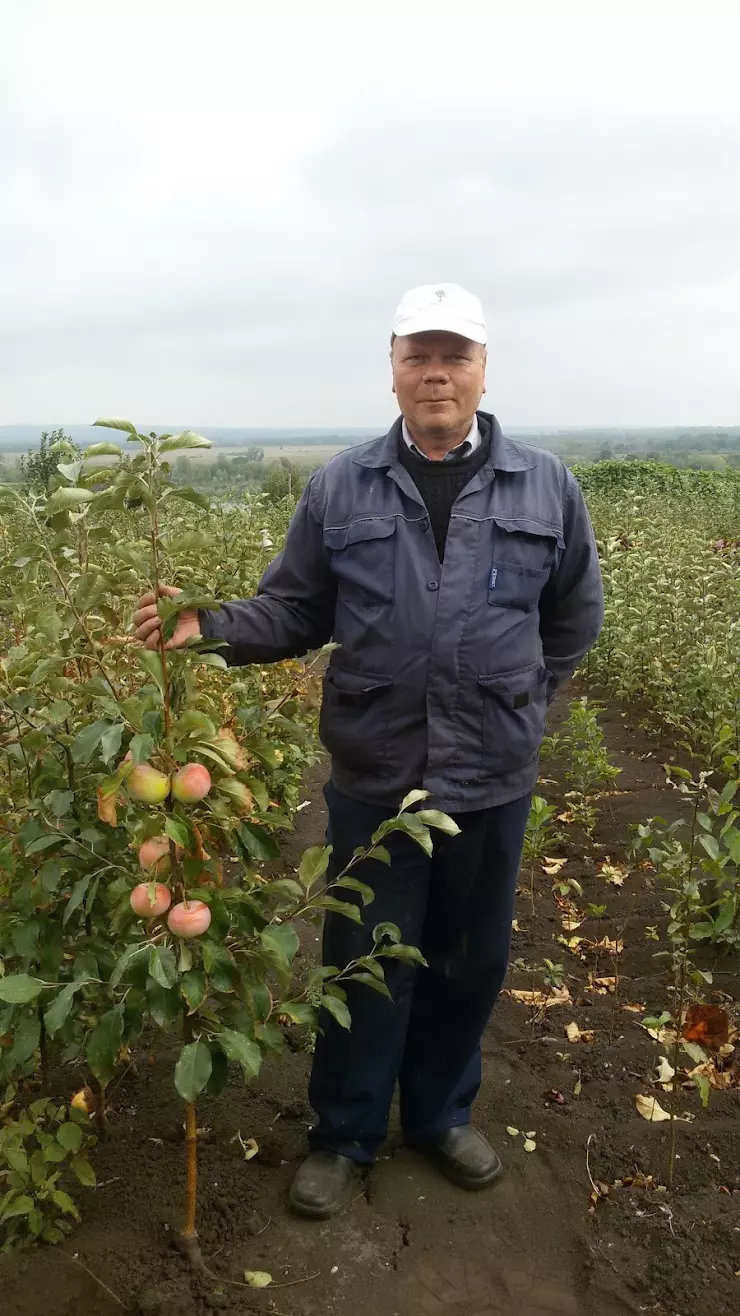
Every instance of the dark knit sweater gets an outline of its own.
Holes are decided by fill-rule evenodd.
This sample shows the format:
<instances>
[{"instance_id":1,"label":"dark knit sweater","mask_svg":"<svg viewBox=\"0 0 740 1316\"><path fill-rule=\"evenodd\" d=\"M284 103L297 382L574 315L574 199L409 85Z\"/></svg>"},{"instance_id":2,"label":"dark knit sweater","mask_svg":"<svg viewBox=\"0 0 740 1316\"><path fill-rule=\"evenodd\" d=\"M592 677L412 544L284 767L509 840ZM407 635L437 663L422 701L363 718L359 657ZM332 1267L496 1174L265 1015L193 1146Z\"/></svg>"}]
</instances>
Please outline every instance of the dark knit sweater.
<instances>
[{"instance_id":1,"label":"dark knit sweater","mask_svg":"<svg viewBox=\"0 0 740 1316\"><path fill-rule=\"evenodd\" d=\"M399 436L399 454L401 463L410 474L428 510L432 529L440 561L443 561L447 534L452 507L457 498L468 483L487 460L490 448L490 431L486 434L481 427L481 444L472 455L460 458L452 457L436 462L417 455Z\"/></svg>"}]
</instances>

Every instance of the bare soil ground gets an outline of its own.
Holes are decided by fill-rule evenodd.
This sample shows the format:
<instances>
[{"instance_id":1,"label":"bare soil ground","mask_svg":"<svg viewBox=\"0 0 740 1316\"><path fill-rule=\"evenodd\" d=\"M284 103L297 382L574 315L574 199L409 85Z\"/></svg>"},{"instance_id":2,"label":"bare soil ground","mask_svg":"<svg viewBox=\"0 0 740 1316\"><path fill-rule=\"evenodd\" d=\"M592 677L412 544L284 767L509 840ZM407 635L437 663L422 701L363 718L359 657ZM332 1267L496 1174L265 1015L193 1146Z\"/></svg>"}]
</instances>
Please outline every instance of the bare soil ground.
<instances>
[{"instance_id":1,"label":"bare soil ground","mask_svg":"<svg viewBox=\"0 0 740 1316\"><path fill-rule=\"evenodd\" d=\"M580 925L578 936L624 940L621 956L587 950L585 962L558 943L563 915L551 893L552 878L535 872L535 913L530 912L529 873L524 869L513 955L531 962L553 959L565 965L573 1004L548 1010L534 1025L524 1005L503 996L484 1039L485 1078L475 1118L504 1156L507 1174L493 1189L473 1196L451 1186L393 1133L383 1155L341 1216L321 1224L295 1219L286 1210L286 1190L301 1155L311 1112L304 1097L310 1057L300 1053L265 1067L258 1083L246 1090L236 1075L221 1100L202 1103L200 1227L203 1251L214 1278L193 1277L169 1242L179 1223L184 1177L181 1112L171 1079L172 1048L157 1037L115 1093L112 1140L95 1152L99 1186L82 1194L83 1222L66 1245L0 1257L0 1310L3 1316L115 1316L124 1311L152 1316L203 1316L214 1311L304 1316L619 1316L645 1311L661 1316L735 1316L740 1306L740 1115L738 1089L713 1093L707 1111L692 1090L679 1098L695 1121L678 1125L677 1175L673 1193L626 1186L612 1189L589 1214L590 1177L609 1185L639 1172L664 1186L668 1153L668 1124L648 1124L635 1110L634 1095L658 1091L649 1083L658 1052L639 1019L671 1007L670 970L643 931L665 922L660 894L649 870L631 874L620 889L606 884L599 865L622 860L630 825L653 815L678 816L678 798L666 787L656 748L619 708L609 708L603 718L612 760L623 770L602 810L593 844L572 826L554 854L569 859L562 873L582 881L585 903L607 904L605 916ZM325 820L319 767L306 783L310 800L284 850L288 867L306 845L322 841ZM737 961L714 962L714 999L736 1012L740 991ZM543 767L548 800L563 801L562 764ZM240 1286L245 1269L269 1271L275 1284L262 1292ZM591 1042L570 1043L563 1029L572 1021L594 1034ZM506 1127L535 1133L536 1151L527 1154ZM246 1163L235 1135L258 1141L259 1155ZM618 992L600 993L588 979L618 976ZM304 955L316 952L316 930L306 929ZM527 974L513 972L510 986L528 988ZM567 706L561 697L552 710L555 724Z\"/></svg>"}]
</instances>

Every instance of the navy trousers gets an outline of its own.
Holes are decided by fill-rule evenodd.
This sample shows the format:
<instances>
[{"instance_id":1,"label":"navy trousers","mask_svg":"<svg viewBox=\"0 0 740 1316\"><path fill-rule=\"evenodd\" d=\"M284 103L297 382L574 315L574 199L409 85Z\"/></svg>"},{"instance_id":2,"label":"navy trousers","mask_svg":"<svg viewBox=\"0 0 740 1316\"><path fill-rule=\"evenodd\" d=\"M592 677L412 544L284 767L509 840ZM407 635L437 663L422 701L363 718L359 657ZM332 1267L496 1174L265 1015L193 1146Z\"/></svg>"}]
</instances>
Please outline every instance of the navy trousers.
<instances>
[{"instance_id":1,"label":"navy trousers","mask_svg":"<svg viewBox=\"0 0 740 1316\"><path fill-rule=\"evenodd\" d=\"M404 942L420 947L430 967L424 968L393 960L382 961L392 1002L363 984L347 983L352 1026L349 1032L322 1010L309 1092L318 1121L310 1136L311 1147L335 1150L361 1164L369 1164L386 1135L390 1104L398 1080L402 1126L407 1140L422 1143L467 1122L481 1079L481 1037L506 974L518 871L530 800L529 795L502 806L455 816L462 832L454 838L436 832L432 858L402 833L394 833L384 841L392 856L391 867L373 860L359 864L354 874L374 890L376 899L365 908L362 926L333 911L326 914L323 942L323 963L342 967L372 948L372 929L382 921L397 923ZM328 840L334 847L329 875L336 875L390 812L343 796L331 783L324 789L329 811Z\"/></svg>"}]
</instances>

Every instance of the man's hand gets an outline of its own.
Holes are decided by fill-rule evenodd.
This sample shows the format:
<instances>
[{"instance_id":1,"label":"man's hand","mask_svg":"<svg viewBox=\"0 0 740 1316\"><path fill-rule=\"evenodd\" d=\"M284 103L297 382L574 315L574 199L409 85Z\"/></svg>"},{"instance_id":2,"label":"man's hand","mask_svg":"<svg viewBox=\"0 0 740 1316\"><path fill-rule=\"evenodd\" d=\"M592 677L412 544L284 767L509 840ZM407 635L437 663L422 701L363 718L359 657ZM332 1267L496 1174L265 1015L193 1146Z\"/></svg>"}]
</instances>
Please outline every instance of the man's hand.
<instances>
[{"instance_id":1,"label":"man's hand","mask_svg":"<svg viewBox=\"0 0 740 1316\"><path fill-rule=\"evenodd\" d=\"M135 626L135 636L147 649L155 650L159 648L162 622L158 614L156 598L154 592L149 592L140 599L133 618ZM178 616L174 635L165 644L166 649L182 647L189 638L200 638L201 634L197 610L183 610ZM166 585L159 585L159 597L176 598L182 593L180 589Z\"/></svg>"}]
</instances>

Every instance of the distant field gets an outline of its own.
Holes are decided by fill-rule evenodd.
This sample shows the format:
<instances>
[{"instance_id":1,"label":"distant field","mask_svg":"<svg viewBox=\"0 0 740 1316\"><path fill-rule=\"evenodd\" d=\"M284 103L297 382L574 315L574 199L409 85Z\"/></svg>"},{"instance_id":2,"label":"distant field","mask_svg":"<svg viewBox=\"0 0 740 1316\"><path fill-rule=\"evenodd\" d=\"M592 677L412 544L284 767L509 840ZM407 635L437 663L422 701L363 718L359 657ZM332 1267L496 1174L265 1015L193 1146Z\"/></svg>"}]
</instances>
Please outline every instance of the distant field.
<instances>
[{"instance_id":1,"label":"distant field","mask_svg":"<svg viewBox=\"0 0 740 1316\"><path fill-rule=\"evenodd\" d=\"M264 445L264 461L270 462L284 458L299 464L322 465L348 445L333 446L286 444L286 445ZM245 447L214 447L210 449L189 451L182 455L195 462L212 462L223 456L230 458L245 455Z\"/></svg>"}]
</instances>

